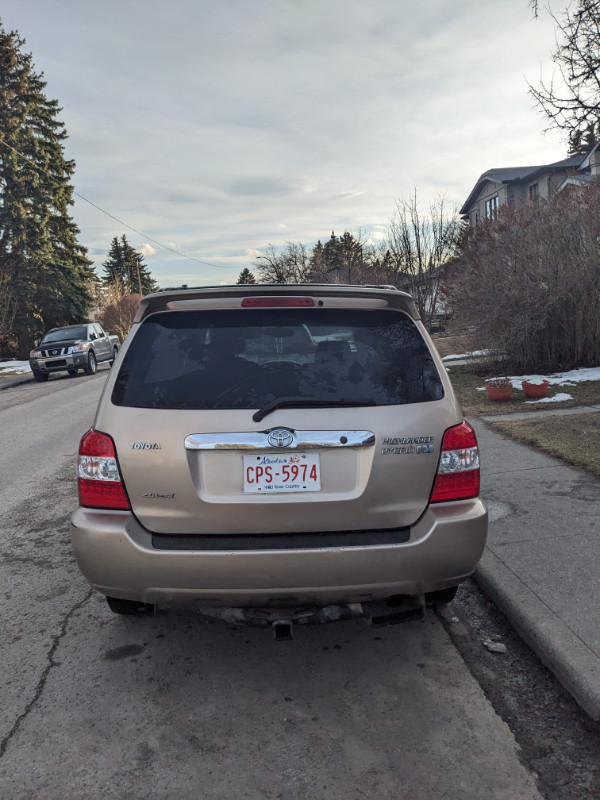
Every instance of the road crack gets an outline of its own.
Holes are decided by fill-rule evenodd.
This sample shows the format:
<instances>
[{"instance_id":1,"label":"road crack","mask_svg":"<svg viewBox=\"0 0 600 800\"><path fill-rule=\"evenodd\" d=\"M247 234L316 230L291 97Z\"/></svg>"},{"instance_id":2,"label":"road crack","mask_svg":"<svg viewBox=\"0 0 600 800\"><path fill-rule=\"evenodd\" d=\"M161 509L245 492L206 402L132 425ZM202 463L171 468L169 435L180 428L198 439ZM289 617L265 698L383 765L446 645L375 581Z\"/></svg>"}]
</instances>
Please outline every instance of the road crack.
<instances>
[{"instance_id":1,"label":"road crack","mask_svg":"<svg viewBox=\"0 0 600 800\"><path fill-rule=\"evenodd\" d=\"M62 640L66 634L69 623L74 614L91 598L94 593L94 589L89 589L84 598L77 602L68 612L64 618L59 632L54 638L47 656L47 664L38 682L33 698L30 700L25 709L17 718L13 726L0 743L0 758L3 757L12 739L18 732L22 724L28 716L40 698L45 688L51 669L60 664L54 661L54 656Z\"/></svg>"}]
</instances>

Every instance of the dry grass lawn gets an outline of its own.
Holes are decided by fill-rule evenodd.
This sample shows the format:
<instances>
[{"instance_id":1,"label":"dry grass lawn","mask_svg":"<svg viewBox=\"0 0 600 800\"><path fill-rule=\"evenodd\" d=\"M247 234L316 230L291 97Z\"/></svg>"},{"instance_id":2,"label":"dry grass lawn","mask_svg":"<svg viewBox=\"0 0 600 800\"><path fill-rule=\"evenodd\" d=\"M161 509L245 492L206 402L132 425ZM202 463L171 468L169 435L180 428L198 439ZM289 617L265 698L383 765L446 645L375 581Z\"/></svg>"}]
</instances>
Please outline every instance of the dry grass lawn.
<instances>
[{"instance_id":1,"label":"dry grass lawn","mask_svg":"<svg viewBox=\"0 0 600 800\"><path fill-rule=\"evenodd\" d=\"M554 415L538 416L525 420L490 422L492 428L519 442L529 445L558 458L568 464L576 466L600 478L600 411L585 414L558 416ZM478 387L484 386L486 375L476 375L467 367L451 367L449 375L465 416L492 416L520 412L539 412L600 404L600 381L590 381L567 387L549 386L548 397L564 392L573 396L572 400L556 403L526 403L524 393L513 389L513 400L502 403L490 403L486 392L477 391Z\"/></svg>"},{"instance_id":2,"label":"dry grass lawn","mask_svg":"<svg viewBox=\"0 0 600 800\"><path fill-rule=\"evenodd\" d=\"M441 357L443 358L449 355L466 353L478 349L475 343L466 335L456 334L458 335L437 334L433 334L432 339Z\"/></svg>"},{"instance_id":3,"label":"dry grass lawn","mask_svg":"<svg viewBox=\"0 0 600 800\"><path fill-rule=\"evenodd\" d=\"M515 412L536 412L596 404L600 404L600 381L590 381L567 387L550 386L548 390L548 398L560 393L566 393L572 395L572 400L555 403L528 403L523 392L519 390L513 390L513 398L510 402L496 403L489 402L486 391L476 391L485 384L486 375L476 375L467 367L450 367L449 375L463 411L466 416L473 415L494 415Z\"/></svg>"},{"instance_id":4,"label":"dry grass lawn","mask_svg":"<svg viewBox=\"0 0 600 800\"><path fill-rule=\"evenodd\" d=\"M530 445L560 459L568 464L579 467L600 478L600 412L567 416L551 416L547 418L508 422L493 422L491 427L522 443Z\"/></svg>"}]
</instances>

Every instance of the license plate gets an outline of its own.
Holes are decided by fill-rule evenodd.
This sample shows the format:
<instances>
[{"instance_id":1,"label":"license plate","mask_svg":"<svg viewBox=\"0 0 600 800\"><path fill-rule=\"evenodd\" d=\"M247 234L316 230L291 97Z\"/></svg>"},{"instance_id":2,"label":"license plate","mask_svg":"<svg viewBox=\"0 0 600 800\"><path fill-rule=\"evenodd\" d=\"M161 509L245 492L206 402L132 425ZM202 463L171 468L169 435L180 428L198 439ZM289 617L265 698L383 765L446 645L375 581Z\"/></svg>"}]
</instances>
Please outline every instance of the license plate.
<instances>
[{"instance_id":1,"label":"license plate","mask_svg":"<svg viewBox=\"0 0 600 800\"><path fill-rule=\"evenodd\" d=\"M303 454L243 455L244 485L244 493L257 493L264 494L317 491L321 491L320 461L319 453L307 453Z\"/></svg>"}]
</instances>

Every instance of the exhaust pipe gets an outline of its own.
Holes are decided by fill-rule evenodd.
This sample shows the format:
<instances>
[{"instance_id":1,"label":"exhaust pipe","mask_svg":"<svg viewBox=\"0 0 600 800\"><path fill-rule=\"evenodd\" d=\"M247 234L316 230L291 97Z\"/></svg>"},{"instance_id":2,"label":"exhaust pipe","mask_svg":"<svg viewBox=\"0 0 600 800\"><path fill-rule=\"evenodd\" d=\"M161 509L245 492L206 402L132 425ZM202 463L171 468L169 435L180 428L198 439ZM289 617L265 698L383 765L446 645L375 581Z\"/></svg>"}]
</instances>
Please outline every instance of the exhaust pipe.
<instances>
[{"instance_id":1,"label":"exhaust pipe","mask_svg":"<svg viewBox=\"0 0 600 800\"><path fill-rule=\"evenodd\" d=\"M288 620L277 620L272 623L272 625L275 641L291 641L293 637L293 623Z\"/></svg>"},{"instance_id":2,"label":"exhaust pipe","mask_svg":"<svg viewBox=\"0 0 600 800\"><path fill-rule=\"evenodd\" d=\"M365 612L365 618L368 624L374 627L400 623L423 618L425 614L425 603L423 595L415 596L398 595L389 598L387 601L378 603L364 604Z\"/></svg>"}]
</instances>

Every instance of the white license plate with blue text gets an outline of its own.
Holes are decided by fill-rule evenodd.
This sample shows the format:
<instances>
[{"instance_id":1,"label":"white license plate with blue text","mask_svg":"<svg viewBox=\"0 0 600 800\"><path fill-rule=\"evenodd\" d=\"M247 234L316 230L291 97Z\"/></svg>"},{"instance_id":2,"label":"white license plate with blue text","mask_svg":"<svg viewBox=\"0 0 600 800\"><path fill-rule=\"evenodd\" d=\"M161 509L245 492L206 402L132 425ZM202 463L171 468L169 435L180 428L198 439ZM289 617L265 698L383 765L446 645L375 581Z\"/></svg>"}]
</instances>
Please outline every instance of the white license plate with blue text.
<instances>
[{"instance_id":1,"label":"white license plate with blue text","mask_svg":"<svg viewBox=\"0 0 600 800\"><path fill-rule=\"evenodd\" d=\"M251 455L243 455L244 485L244 493L271 494L275 493L321 491L320 459L318 453L285 453L287 454Z\"/></svg>"}]
</instances>

